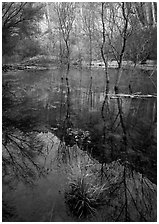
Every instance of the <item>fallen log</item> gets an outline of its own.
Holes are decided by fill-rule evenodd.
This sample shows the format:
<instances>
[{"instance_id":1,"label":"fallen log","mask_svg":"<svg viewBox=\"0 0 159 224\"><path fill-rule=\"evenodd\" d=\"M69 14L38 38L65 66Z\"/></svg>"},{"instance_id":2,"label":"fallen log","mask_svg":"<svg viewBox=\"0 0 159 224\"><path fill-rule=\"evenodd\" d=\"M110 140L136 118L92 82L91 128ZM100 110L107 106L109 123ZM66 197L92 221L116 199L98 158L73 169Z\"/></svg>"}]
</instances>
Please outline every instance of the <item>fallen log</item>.
<instances>
[{"instance_id":1,"label":"fallen log","mask_svg":"<svg viewBox=\"0 0 159 224\"><path fill-rule=\"evenodd\" d=\"M123 97L126 98L157 98L157 95L145 94L109 94L107 95L111 98L109 99L115 99Z\"/></svg>"}]
</instances>

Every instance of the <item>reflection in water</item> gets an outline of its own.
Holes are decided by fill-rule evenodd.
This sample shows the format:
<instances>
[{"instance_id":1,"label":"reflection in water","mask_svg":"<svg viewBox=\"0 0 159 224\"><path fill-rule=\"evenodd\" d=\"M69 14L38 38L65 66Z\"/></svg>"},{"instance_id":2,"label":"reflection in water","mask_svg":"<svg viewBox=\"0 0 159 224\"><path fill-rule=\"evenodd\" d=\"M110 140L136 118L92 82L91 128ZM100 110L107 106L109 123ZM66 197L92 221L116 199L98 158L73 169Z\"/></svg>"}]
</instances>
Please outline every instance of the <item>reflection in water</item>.
<instances>
[{"instance_id":1,"label":"reflection in water","mask_svg":"<svg viewBox=\"0 0 159 224\"><path fill-rule=\"evenodd\" d=\"M68 128L72 126L71 117L71 110L70 112L71 108L71 104L70 91L70 86L69 85L68 74L66 78L67 93L66 108L66 114L64 124L65 122L65 127Z\"/></svg>"},{"instance_id":2,"label":"reflection in water","mask_svg":"<svg viewBox=\"0 0 159 224\"><path fill-rule=\"evenodd\" d=\"M101 109L105 96L103 85L103 74L98 73L98 77L96 76L96 72L92 72L91 78L85 71L79 70L70 71L69 75L65 76L65 71L61 71L53 74L32 74L28 73L22 76L17 84L25 90L25 94L19 90L15 91L17 95L25 100L25 104L19 105L17 113L22 117L27 117L32 116L36 117L36 125L34 125L34 129L40 129L45 126L52 128L52 130L57 130L58 136L62 136L62 131L64 131L70 127L75 127L91 131L93 136L95 132L99 134L98 135L97 139L103 139L103 135L108 135L104 137L103 144L107 138L108 140L110 135L118 136L122 135L116 99L108 97L109 111L105 108L104 113L106 130L105 129L103 134L103 122L101 116ZM133 122L136 126L139 116L145 124L146 127L150 120L155 120L156 115L155 98L151 99L122 97L121 102L124 122L130 130L130 135L134 135L129 124ZM149 81L145 79L146 84L146 88L142 89L144 84L140 86L143 92L142 93L146 94L147 89L152 92L155 90ZM113 87L112 83L114 78L112 73L110 84L110 94L113 94ZM109 148L115 147L120 149L120 145L118 141L113 144L117 146L112 146L111 142L108 147ZM109 157L109 153L107 152L105 157ZM93 144L99 145L98 141ZM125 87L123 84L122 85L123 91ZM104 146L98 147L98 150L103 147ZM20 81L23 76L24 80ZM17 121L19 124L19 116ZM125 77L123 77L122 83ZM127 78L125 85L127 84ZM128 86L127 91L129 92ZM14 84L12 84L14 89Z\"/></svg>"},{"instance_id":3,"label":"reflection in water","mask_svg":"<svg viewBox=\"0 0 159 224\"><path fill-rule=\"evenodd\" d=\"M65 71L56 71L47 71L44 73L23 72L19 75L6 75L4 81L10 81L10 91L15 94L18 101L18 105L12 103L6 106L6 110L3 115L16 123L18 127L25 133L36 131L36 133L49 131L59 137L62 142L65 138L65 144L71 146L76 144L83 150L85 150L101 163L109 163L119 158L123 160L123 139L122 132L116 99L110 96L108 98L109 112L106 107L104 111L105 122L101 116L101 108L105 97L103 80L104 72L92 71L91 80L88 72L83 70L70 70L69 75L65 76ZM147 176L154 182L156 182L156 121L157 117L156 108L156 98L135 98L121 97L121 103L124 123L126 127L128 138L128 158L134 166L134 168ZM35 202L36 206L40 203L48 204L46 209L44 205L39 205L38 212L30 210L27 204L24 210L27 214L22 215L27 219L28 213L31 221L36 220L48 220L49 214L44 217L40 216L38 219L38 213L46 213L52 206L51 202L55 198L59 200L58 195L56 182L60 176L55 171L51 171L54 161L47 146L43 157L39 157L35 156L38 162L41 162L42 166L46 168L47 178L40 178ZM154 90L153 86L145 76L144 80L146 88L144 90L143 80L135 85L135 76L131 83L135 92L139 90L144 94L148 93L153 94ZM128 82L126 74L123 74L123 80L121 80L121 88L122 92L129 93ZM110 80L110 94L113 94L113 85L115 78L113 71ZM16 193L16 197L22 195L27 189L22 185ZM18 210L22 206L21 202L27 200L27 195L24 199L19 202L17 198ZM58 186L63 185L65 179L62 175ZM43 197L44 189L47 191L45 200ZM14 135L19 138L19 134L14 131ZM58 208L65 205L59 202ZM28 201L32 202L31 195ZM19 157L14 155L14 160ZM45 135L43 139L49 139ZM17 161L19 165L21 165L21 161ZM55 175L55 179L51 178Z\"/></svg>"}]
</instances>

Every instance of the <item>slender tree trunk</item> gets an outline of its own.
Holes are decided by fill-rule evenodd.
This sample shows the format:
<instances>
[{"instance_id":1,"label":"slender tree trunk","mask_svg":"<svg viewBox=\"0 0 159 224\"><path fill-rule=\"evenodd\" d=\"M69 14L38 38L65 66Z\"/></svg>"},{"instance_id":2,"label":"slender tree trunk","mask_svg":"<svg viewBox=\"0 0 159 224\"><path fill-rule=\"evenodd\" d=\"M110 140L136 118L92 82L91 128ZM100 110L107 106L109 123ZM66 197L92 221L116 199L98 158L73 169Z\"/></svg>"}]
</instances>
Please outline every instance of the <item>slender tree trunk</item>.
<instances>
[{"instance_id":1,"label":"slender tree trunk","mask_svg":"<svg viewBox=\"0 0 159 224\"><path fill-rule=\"evenodd\" d=\"M119 84L122 74L123 70L122 72L122 62L125 50L127 38L128 21L128 13L126 16L125 9L125 4L123 1L122 6L122 11L125 22L123 33L123 37L122 48L119 59L117 72L117 76L115 85L114 90L115 90L115 94L118 94L119 92ZM121 127L122 127L123 135L123 139L125 147L125 151L126 150L127 144L127 137L126 128L124 122L122 108L122 102L120 98L118 96L117 98L117 102L119 114Z\"/></svg>"},{"instance_id":2,"label":"slender tree trunk","mask_svg":"<svg viewBox=\"0 0 159 224\"><path fill-rule=\"evenodd\" d=\"M53 34L51 26L50 17L49 4L50 3L46 2L46 16L48 25L49 33L49 34L51 38L49 38L49 50L48 50L50 55L51 55L53 48Z\"/></svg>"},{"instance_id":3,"label":"slender tree trunk","mask_svg":"<svg viewBox=\"0 0 159 224\"><path fill-rule=\"evenodd\" d=\"M103 28L102 33L103 41L102 39L101 53L102 57L105 67L105 74L106 82L105 93L105 97L102 107L102 114L103 112L106 101L109 91L109 78L108 69L108 65L107 63L108 59L106 55L105 57L104 50L106 40L105 35L105 30L104 15L104 3L102 3L102 15L101 13L102 21L102 26Z\"/></svg>"},{"instance_id":4,"label":"slender tree trunk","mask_svg":"<svg viewBox=\"0 0 159 224\"><path fill-rule=\"evenodd\" d=\"M105 90L105 96L102 106L101 112L104 123L104 131L103 129L104 135L104 140L103 140L105 143L106 132L105 134L106 129L106 125L105 122L106 122L104 114L104 109L107 102L108 112L109 110L108 98L109 88L109 81L108 66L108 62L107 64L108 59L106 55L105 57L105 48L104 50L106 41L105 34L105 30L104 13L104 2L100 3L102 4L102 10L101 14L102 24L102 39L101 54L105 67L105 77L106 81Z\"/></svg>"},{"instance_id":5,"label":"slender tree trunk","mask_svg":"<svg viewBox=\"0 0 159 224\"><path fill-rule=\"evenodd\" d=\"M66 76L67 78L69 73L70 67L70 49L68 39L65 40L65 41L67 52L67 56L66 54L67 60L67 69Z\"/></svg>"}]
</instances>

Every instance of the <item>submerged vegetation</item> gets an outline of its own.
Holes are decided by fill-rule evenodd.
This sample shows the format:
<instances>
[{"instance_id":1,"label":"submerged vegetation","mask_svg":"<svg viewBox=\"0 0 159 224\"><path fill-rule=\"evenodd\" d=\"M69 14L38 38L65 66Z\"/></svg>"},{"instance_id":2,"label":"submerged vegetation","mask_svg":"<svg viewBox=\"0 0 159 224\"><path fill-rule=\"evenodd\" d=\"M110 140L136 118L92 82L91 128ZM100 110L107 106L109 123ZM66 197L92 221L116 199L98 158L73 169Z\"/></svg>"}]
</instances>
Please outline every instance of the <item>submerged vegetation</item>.
<instances>
[{"instance_id":1,"label":"submerged vegetation","mask_svg":"<svg viewBox=\"0 0 159 224\"><path fill-rule=\"evenodd\" d=\"M143 112L147 106L142 100L138 106L138 110L131 113L131 108L135 108L140 99L133 100L124 108L125 112L123 115L125 123L128 118L126 130L130 132L128 138L128 148L126 152L124 150L124 145L118 112L115 103L111 104L110 115L105 119L106 123L106 130L101 117L100 107L97 111L90 110L86 113L87 105L82 107L78 104L82 109L79 115L73 116L74 109L75 105L71 102L71 107L67 107L67 91L62 95L61 108L61 116L59 113L60 104L56 104L56 108L48 109L42 109L43 101L35 105L37 98L37 88L33 90L32 101L27 102L26 97L30 91L26 84L25 89L29 92L22 93L21 90L14 93L14 82L10 82L10 86L9 91L4 84L3 95L4 95L3 102L3 148L3 184L9 186L13 186L13 179L17 183L21 181L29 183L37 183L38 179L50 177L54 179L54 170L60 173L61 177L67 179L61 190L66 207L66 220L69 216L73 220L124 221L129 220L133 221L137 220L144 221L155 220L156 208L156 185L154 185L156 177L156 155L156 143L153 122L148 123L148 120L143 121ZM31 107L36 108L38 105L38 109L36 113L31 110L33 115L28 123L27 117ZM54 102L54 96L58 100L56 91L50 95L51 99L47 98L46 105L50 102ZM51 221L56 220L58 215L50 208L47 209L51 214ZM53 120L46 117L41 117L42 112L49 113L55 116ZM45 215L47 217L39 219L48 221L50 216ZM23 102L28 103L26 113ZM54 141L54 133L60 140ZM11 111L22 115L17 117ZM38 99L43 95L43 91L38 95ZM95 109L95 97L92 101ZM71 87L71 98L74 93ZM63 86L62 92L68 86ZM61 92L59 90L59 100L61 96ZM109 100L114 103L114 98ZM15 112L18 104L18 111ZM51 89L55 89L54 84ZM112 126L112 130L107 128ZM62 104L63 100L66 104ZM9 154L5 147L9 150ZM36 75L40 78L39 74ZM135 119L136 123L132 120Z\"/></svg>"},{"instance_id":2,"label":"submerged vegetation","mask_svg":"<svg viewBox=\"0 0 159 224\"><path fill-rule=\"evenodd\" d=\"M65 201L67 205L69 214L72 214L76 220L83 220L92 221L97 219L99 221L133 221L137 220L142 221L155 220L156 208L156 185L151 182L141 174L135 171L129 163L124 163L120 160L107 164L103 165L89 157L87 153L74 146L69 148L63 144L59 146L59 154L60 156L65 149L67 152L65 156L67 163L61 164L62 170L64 169L68 178L65 193Z\"/></svg>"},{"instance_id":3,"label":"submerged vegetation","mask_svg":"<svg viewBox=\"0 0 159 224\"><path fill-rule=\"evenodd\" d=\"M72 178L70 176L69 188L70 188L66 193L65 197L66 199L66 203L68 204L70 212L75 216L80 219L85 218L89 215L94 215L96 211L96 207L97 209L102 203L101 201L103 200L101 196L102 194L103 188L100 186L90 185L92 184L88 183L87 177L90 174L87 174L87 176L80 176L82 177Z\"/></svg>"},{"instance_id":4,"label":"submerged vegetation","mask_svg":"<svg viewBox=\"0 0 159 224\"><path fill-rule=\"evenodd\" d=\"M157 221L157 204L156 200L157 190L157 132L157 93L156 79L157 73L156 62L157 56L156 49L157 3L131 3L126 2L110 3L106 2L78 3L74 2L30 3L10 3L4 2L2 6L3 55L2 106L2 167L3 189L3 221L98 221L103 222L116 221Z\"/></svg>"}]
</instances>

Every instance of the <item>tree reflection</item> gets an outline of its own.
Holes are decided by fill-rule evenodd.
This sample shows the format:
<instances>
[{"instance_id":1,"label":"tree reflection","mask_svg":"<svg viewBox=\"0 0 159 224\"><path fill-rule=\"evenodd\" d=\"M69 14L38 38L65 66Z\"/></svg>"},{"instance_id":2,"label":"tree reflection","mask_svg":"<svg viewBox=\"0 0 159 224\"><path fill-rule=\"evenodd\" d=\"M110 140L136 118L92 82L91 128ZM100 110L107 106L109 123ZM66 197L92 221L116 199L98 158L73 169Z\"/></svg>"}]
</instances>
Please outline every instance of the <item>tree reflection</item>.
<instances>
[{"instance_id":1,"label":"tree reflection","mask_svg":"<svg viewBox=\"0 0 159 224\"><path fill-rule=\"evenodd\" d=\"M33 184L36 179L43 173L41 165L36 161L37 155L43 154L42 149L43 149L43 145L42 141L38 140L36 137L36 133L31 131L27 129L28 125L27 124L25 128L25 124L21 121L18 122L15 118L13 112L13 107L17 106L24 101L20 99L14 95L11 89L11 85L8 83L3 83L2 98L3 108L2 121L3 119L2 130L3 133L2 138L2 171L3 183L5 183L11 187L19 181L22 181L26 183ZM34 119L32 122L35 123Z\"/></svg>"}]
</instances>

